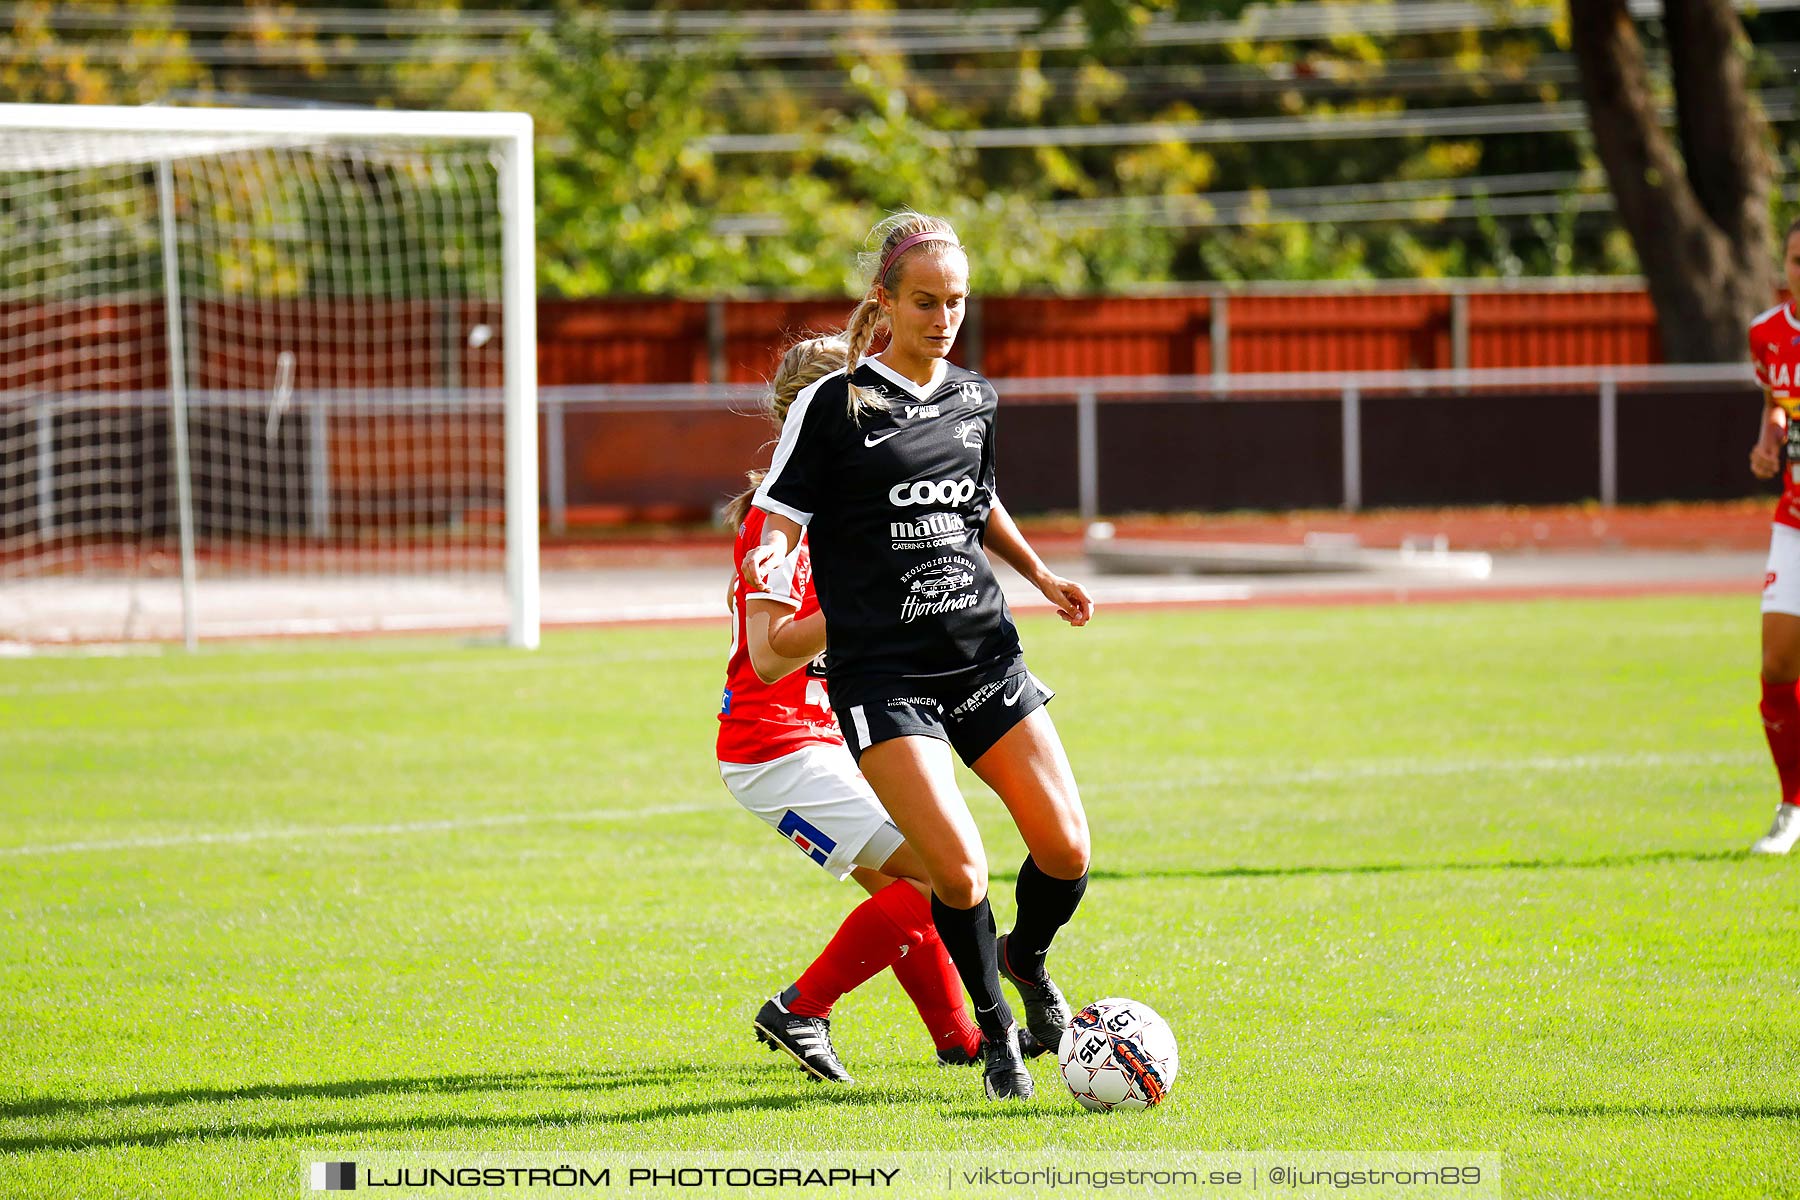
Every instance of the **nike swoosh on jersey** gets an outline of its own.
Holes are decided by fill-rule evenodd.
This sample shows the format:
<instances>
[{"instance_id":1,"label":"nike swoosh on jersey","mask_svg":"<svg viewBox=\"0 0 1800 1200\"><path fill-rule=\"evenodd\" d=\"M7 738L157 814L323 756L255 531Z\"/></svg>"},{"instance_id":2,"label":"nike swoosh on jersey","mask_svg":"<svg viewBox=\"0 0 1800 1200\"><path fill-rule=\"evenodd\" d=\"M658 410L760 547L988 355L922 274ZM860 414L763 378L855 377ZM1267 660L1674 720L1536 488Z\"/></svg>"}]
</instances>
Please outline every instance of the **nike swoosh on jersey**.
<instances>
[{"instance_id":1,"label":"nike swoosh on jersey","mask_svg":"<svg viewBox=\"0 0 1800 1200\"><path fill-rule=\"evenodd\" d=\"M901 429L894 429L884 433L876 434L872 433L865 436L864 443L865 447L871 448L905 431Z\"/></svg>"}]
</instances>

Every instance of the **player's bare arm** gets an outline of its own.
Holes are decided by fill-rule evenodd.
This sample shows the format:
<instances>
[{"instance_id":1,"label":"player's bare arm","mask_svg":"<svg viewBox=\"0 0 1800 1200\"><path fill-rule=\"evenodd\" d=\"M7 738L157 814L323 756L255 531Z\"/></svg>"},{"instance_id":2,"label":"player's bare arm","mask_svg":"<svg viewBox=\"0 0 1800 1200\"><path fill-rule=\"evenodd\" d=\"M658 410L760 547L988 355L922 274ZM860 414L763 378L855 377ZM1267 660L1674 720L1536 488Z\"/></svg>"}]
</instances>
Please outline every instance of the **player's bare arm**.
<instances>
[{"instance_id":1,"label":"player's bare arm","mask_svg":"<svg viewBox=\"0 0 1800 1200\"><path fill-rule=\"evenodd\" d=\"M990 513L984 544L987 549L1029 581L1057 607L1059 616L1073 627L1083 627L1092 617L1096 606L1080 584L1060 577L1051 572L1030 546L1003 505L996 499Z\"/></svg>"},{"instance_id":2,"label":"player's bare arm","mask_svg":"<svg viewBox=\"0 0 1800 1200\"><path fill-rule=\"evenodd\" d=\"M759 545L746 554L740 568L745 582L752 590L761 590L774 566L786 557L793 547L798 545L801 535L800 524L781 514L769 511L765 518L763 539Z\"/></svg>"},{"instance_id":3,"label":"player's bare arm","mask_svg":"<svg viewBox=\"0 0 1800 1200\"><path fill-rule=\"evenodd\" d=\"M815 612L796 619L794 607L773 600L751 599L746 604L746 623L747 647L754 670L763 683L774 683L806 665L826 648L826 629L823 613Z\"/></svg>"},{"instance_id":4,"label":"player's bare arm","mask_svg":"<svg viewBox=\"0 0 1800 1200\"><path fill-rule=\"evenodd\" d=\"M1766 389L1759 436L1750 453L1750 468L1753 475L1760 479L1772 478L1780 469L1781 448L1786 436L1787 414Z\"/></svg>"}]
</instances>

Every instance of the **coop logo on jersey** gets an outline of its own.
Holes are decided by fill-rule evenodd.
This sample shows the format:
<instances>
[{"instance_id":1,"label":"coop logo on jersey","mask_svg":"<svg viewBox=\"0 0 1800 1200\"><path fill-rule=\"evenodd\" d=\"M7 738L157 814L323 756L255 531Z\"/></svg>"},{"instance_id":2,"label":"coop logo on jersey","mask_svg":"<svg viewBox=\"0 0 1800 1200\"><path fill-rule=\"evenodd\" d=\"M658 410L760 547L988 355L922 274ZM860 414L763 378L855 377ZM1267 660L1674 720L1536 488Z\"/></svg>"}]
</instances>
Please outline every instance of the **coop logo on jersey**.
<instances>
[{"instance_id":1,"label":"coop logo on jersey","mask_svg":"<svg viewBox=\"0 0 1800 1200\"><path fill-rule=\"evenodd\" d=\"M965 448L980 449L982 445L982 433L980 420L970 419L959 422L955 427L953 435Z\"/></svg>"},{"instance_id":2,"label":"coop logo on jersey","mask_svg":"<svg viewBox=\"0 0 1800 1200\"><path fill-rule=\"evenodd\" d=\"M900 606L902 623L909 623L921 617L969 609L979 602L978 590L971 590L976 578L972 562L959 555L950 555L934 559L911 569L901 577L908 590Z\"/></svg>"},{"instance_id":3,"label":"coop logo on jersey","mask_svg":"<svg viewBox=\"0 0 1800 1200\"><path fill-rule=\"evenodd\" d=\"M891 548L895 550L917 550L962 543L968 534L967 524L960 514L949 512L933 512L908 521L890 522Z\"/></svg>"},{"instance_id":4,"label":"coop logo on jersey","mask_svg":"<svg viewBox=\"0 0 1800 1200\"><path fill-rule=\"evenodd\" d=\"M814 861L822 866L827 865L831 854L837 847L836 842L794 811L788 810L778 825L778 832L790 839Z\"/></svg>"},{"instance_id":5,"label":"coop logo on jersey","mask_svg":"<svg viewBox=\"0 0 1800 1200\"><path fill-rule=\"evenodd\" d=\"M975 484L966 478L961 479L933 481L925 480L897 483L888 493L889 502L896 507L935 505L949 506L968 502L975 494Z\"/></svg>"}]
</instances>

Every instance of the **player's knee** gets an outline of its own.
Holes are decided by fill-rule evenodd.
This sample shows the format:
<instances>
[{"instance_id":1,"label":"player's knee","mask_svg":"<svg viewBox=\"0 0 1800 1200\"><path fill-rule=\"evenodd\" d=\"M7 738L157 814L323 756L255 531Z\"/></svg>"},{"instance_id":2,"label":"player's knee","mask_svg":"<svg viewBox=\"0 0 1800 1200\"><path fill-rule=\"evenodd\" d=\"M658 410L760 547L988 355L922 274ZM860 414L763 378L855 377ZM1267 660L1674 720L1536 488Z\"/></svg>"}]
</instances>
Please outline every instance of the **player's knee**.
<instances>
[{"instance_id":1,"label":"player's knee","mask_svg":"<svg viewBox=\"0 0 1800 1200\"><path fill-rule=\"evenodd\" d=\"M1765 614L1761 639L1762 679L1767 683L1784 684L1800 680L1800 617L1783 614Z\"/></svg>"},{"instance_id":2,"label":"player's knee","mask_svg":"<svg viewBox=\"0 0 1800 1200\"><path fill-rule=\"evenodd\" d=\"M940 871L933 878L933 890L941 902L952 908L967 909L979 904L987 895L988 879L985 864L977 862L962 862Z\"/></svg>"},{"instance_id":3,"label":"player's knee","mask_svg":"<svg viewBox=\"0 0 1800 1200\"><path fill-rule=\"evenodd\" d=\"M1084 814L1077 802L1064 807L1053 838L1048 845L1030 847L1039 868L1051 876L1062 879L1077 879L1089 869L1090 847L1089 833Z\"/></svg>"},{"instance_id":4,"label":"player's knee","mask_svg":"<svg viewBox=\"0 0 1800 1200\"><path fill-rule=\"evenodd\" d=\"M1052 877L1062 879L1076 879L1087 872L1090 859L1090 849L1085 829L1076 836L1065 840L1041 854L1034 850L1032 855L1039 869Z\"/></svg>"}]
</instances>

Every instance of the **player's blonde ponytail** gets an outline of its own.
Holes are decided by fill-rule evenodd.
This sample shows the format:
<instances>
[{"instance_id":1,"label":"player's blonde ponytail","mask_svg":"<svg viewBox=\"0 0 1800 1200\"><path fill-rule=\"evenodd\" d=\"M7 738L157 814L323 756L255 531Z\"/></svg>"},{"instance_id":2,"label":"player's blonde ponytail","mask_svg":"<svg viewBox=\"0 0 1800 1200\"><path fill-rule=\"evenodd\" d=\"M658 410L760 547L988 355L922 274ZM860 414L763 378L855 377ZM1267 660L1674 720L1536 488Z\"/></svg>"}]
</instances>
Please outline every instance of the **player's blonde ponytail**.
<instances>
[{"instance_id":1,"label":"player's blonde ponytail","mask_svg":"<svg viewBox=\"0 0 1800 1200\"><path fill-rule=\"evenodd\" d=\"M866 242L876 248L859 255L859 269L870 281L864 297L850 316L845 332L850 370L867 354L876 338L888 329L888 320L876 295L879 286L892 297L902 275L904 263L920 254L935 257L964 253L953 227L944 219L904 210L875 225ZM885 409L888 405L879 395L852 384L848 387L850 420L857 423L865 413Z\"/></svg>"},{"instance_id":2,"label":"player's blonde ponytail","mask_svg":"<svg viewBox=\"0 0 1800 1200\"><path fill-rule=\"evenodd\" d=\"M847 347L841 334L811 337L793 344L785 352L772 380L767 400L769 419L778 432L782 428L791 405L801 391L827 374L846 367ZM756 491L766 476L766 471L754 470L747 473L747 489L728 502L722 511L725 524L734 529L744 521Z\"/></svg>"}]
</instances>

